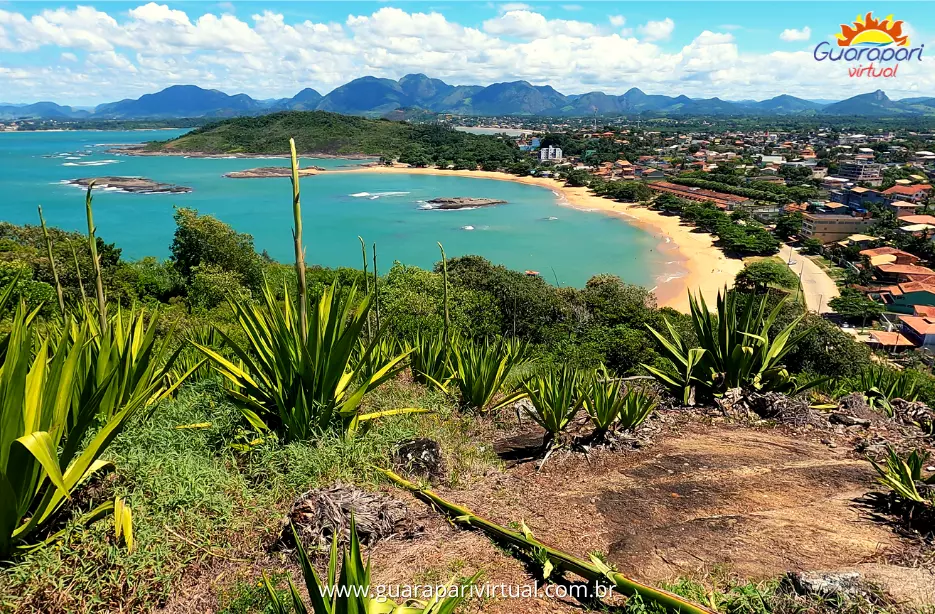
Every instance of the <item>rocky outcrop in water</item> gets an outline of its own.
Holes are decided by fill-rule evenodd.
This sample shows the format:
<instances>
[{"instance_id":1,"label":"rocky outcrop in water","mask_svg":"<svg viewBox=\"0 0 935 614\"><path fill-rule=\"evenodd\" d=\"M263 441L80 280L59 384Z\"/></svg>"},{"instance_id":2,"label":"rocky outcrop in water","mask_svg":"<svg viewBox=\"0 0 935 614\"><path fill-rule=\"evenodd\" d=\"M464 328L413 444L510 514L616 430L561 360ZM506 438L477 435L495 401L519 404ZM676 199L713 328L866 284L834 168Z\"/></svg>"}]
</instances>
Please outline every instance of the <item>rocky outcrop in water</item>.
<instances>
[{"instance_id":1,"label":"rocky outcrop in water","mask_svg":"<svg viewBox=\"0 0 935 614\"><path fill-rule=\"evenodd\" d=\"M453 197L442 197L425 201L435 209L447 210L490 206L507 203L507 201L487 198Z\"/></svg>"},{"instance_id":2,"label":"rocky outcrop in water","mask_svg":"<svg viewBox=\"0 0 935 614\"><path fill-rule=\"evenodd\" d=\"M282 178L291 176L291 168L287 167L260 167L239 171L235 171L226 173L222 176L229 178ZM298 172L300 176L314 175L326 169L316 166L307 166L309 167L300 168Z\"/></svg>"},{"instance_id":3,"label":"rocky outcrop in water","mask_svg":"<svg viewBox=\"0 0 935 614\"><path fill-rule=\"evenodd\" d=\"M103 177L80 178L67 181L68 184L87 187L93 182L95 189L114 189L129 193L145 194L160 193L185 193L192 192L192 188L183 186L158 182L147 178L137 177L126 177L109 176Z\"/></svg>"}]
</instances>

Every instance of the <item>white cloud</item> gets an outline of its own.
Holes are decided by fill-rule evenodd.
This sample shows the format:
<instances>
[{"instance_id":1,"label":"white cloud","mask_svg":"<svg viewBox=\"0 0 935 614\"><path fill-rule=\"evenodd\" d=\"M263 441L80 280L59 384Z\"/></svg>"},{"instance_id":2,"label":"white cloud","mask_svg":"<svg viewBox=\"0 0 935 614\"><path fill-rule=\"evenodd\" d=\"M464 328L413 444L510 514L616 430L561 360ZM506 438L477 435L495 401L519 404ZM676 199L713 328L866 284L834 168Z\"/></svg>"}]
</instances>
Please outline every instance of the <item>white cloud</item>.
<instances>
[{"instance_id":1,"label":"white cloud","mask_svg":"<svg viewBox=\"0 0 935 614\"><path fill-rule=\"evenodd\" d=\"M348 15L341 23L294 20L270 9L251 16L222 14L218 5L179 4L184 10L149 1L127 11L102 12L90 7L44 10L29 16L10 10L0 10L0 86L4 99L23 102L50 99L76 105L139 96L173 84L189 83L262 98L290 96L306 86L325 92L352 79L367 75L397 79L406 73L421 72L454 84L479 84L524 79L537 85L548 84L567 94L599 90L617 95L636 85L649 93L684 94L694 97L765 98L781 93L820 98L833 89L843 97L879 88L880 83L851 81L843 67L816 62L807 51L762 53L743 50L727 25L695 33L691 41L677 47L662 42L671 38L675 24L671 18L648 22L630 32L623 15L610 15L597 22L550 19L524 5L490 5L491 18L472 28L450 19L439 10L412 12L386 6L368 13ZM906 62L897 78L884 85L893 98L935 91L935 71Z\"/></svg>"},{"instance_id":2,"label":"white cloud","mask_svg":"<svg viewBox=\"0 0 935 614\"><path fill-rule=\"evenodd\" d=\"M542 38L550 36L562 36L583 37L594 36L599 33L599 29L593 24L585 22L556 19L548 21L542 14L525 10L514 10L492 19L483 22L483 30L489 34L500 36L507 36L521 38Z\"/></svg>"},{"instance_id":3,"label":"white cloud","mask_svg":"<svg viewBox=\"0 0 935 614\"><path fill-rule=\"evenodd\" d=\"M789 42L798 42L810 40L811 32L810 27L806 26L800 30L794 29L786 29L780 34L779 38L784 41Z\"/></svg>"},{"instance_id":4,"label":"white cloud","mask_svg":"<svg viewBox=\"0 0 935 614\"><path fill-rule=\"evenodd\" d=\"M527 4L521 3L506 3L498 6L498 11L502 13L519 10L531 10L531 6Z\"/></svg>"},{"instance_id":5,"label":"white cloud","mask_svg":"<svg viewBox=\"0 0 935 614\"><path fill-rule=\"evenodd\" d=\"M675 23L672 19L668 17L660 21L649 21L645 24L639 27L638 30L646 41L665 41L669 39L675 27Z\"/></svg>"}]
</instances>

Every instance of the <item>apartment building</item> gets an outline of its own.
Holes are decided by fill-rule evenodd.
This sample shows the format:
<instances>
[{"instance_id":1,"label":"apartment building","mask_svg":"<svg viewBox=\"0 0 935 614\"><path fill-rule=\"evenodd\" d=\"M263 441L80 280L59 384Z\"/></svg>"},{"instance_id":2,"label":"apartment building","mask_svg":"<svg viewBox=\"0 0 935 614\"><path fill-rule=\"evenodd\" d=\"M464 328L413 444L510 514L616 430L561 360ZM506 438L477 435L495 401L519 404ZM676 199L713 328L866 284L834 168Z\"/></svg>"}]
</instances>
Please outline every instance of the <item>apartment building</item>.
<instances>
[{"instance_id":1,"label":"apartment building","mask_svg":"<svg viewBox=\"0 0 935 614\"><path fill-rule=\"evenodd\" d=\"M801 236L806 239L815 239L825 244L842 240L853 234L860 234L870 229L873 224L873 220L869 216L865 217L841 214L804 213Z\"/></svg>"}]
</instances>

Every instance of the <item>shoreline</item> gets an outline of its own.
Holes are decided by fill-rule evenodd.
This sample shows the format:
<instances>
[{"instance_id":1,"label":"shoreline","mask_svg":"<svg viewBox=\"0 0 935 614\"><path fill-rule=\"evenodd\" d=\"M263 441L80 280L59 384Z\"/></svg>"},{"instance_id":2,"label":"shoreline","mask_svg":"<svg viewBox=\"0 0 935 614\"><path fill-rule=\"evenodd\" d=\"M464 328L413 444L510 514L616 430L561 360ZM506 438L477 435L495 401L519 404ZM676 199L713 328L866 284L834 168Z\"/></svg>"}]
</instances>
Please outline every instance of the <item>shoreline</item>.
<instances>
[{"instance_id":1,"label":"shoreline","mask_svg":"<svg viewBox=\"0 0 935 614\"><path fill-rule=\"evenodd\" d=\"M622 203L591 194L587 187L566 187L563 182L550 178L518 176L492 171L447 170L431 168L399 166L362 166L358 168L326 171L330 173L366 173L443 175L508 181L548 188L559 197L559 203L579 210L623 217L630 223L650 233L659 240L658 250L672 255L672 260L661 274L662 278L653 290L659 307L670 307L684 313L689 311L688 291L701 292L709 305L715 303L717 294L725 285L732 286L735 275L743 268L742 260L729 258L714 244L716 238L706 233L698 232L692 227L682 225L679 217L665 215L635 203Z\"/></svg>"}]
</instances>

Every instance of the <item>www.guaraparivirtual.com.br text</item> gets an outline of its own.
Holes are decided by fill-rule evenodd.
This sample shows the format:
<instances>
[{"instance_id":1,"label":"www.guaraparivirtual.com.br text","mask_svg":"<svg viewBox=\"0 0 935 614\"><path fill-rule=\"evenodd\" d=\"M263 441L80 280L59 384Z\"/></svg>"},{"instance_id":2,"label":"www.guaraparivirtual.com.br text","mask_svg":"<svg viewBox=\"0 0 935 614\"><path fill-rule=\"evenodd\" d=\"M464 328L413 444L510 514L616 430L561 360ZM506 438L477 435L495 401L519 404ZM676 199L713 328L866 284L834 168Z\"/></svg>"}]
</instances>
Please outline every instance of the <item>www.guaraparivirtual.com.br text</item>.
<instances>
[{"instance_id":1,"label":"www.guaraparivirtual.com.br text","mask_svg":"<svg viewBox=\"0 0 935 614\"><path fill-rule=\"evenodd\" d=\"M610 585L596 584L542 584L535 582L523 584L487 584L465 585L454 584L372 585L368 587L356 585L326 586L321 587L322 596L328 599L335 597L368 597L379 602L388 600L399 601L414 600L427 601L455 597L490 599L505 598L509 599L530 598L572 598L577 599L604 598L610 595L613 589Z\"/></svg>"}]
</instances>

